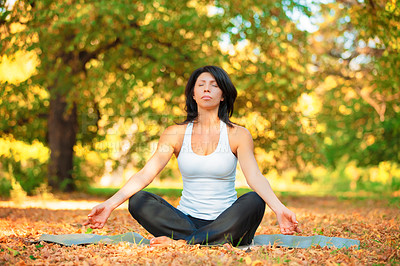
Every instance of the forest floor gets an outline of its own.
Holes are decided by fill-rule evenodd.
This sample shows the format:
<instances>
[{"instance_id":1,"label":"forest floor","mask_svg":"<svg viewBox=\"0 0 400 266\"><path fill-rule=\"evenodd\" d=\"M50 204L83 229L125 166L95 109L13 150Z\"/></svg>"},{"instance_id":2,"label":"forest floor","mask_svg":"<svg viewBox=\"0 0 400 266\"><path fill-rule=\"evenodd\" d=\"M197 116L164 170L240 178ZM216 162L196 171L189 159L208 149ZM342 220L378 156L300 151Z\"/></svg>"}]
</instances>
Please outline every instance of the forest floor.
<instances>
[{"instance_id":1,"label":"forest floor","mask_svg":"<svg viewBox=\"0 0 400 266\"><path fill-rule=\"evenodd\" d=\"M50 264L87 265L139 264L152 265L253 265L286 264L292 265L323 264L363 265L380 264L400 264L400 206L398 201L371 199L366 198L360 199L354 198L340 199L336 197L286 196L280 197L285 204L296 213L302 232L297 235L308 236L319 234L331 237L351 238L360 240L360 248L345 248L341 249L314 247L306 249L294 249L264 246L245 251L230 246L212 247L201 247L197 245L189 245L154 248L146 246L131 246L126 243L111 245L104 244L67 247L43 242L32 244L28 241L37 240L41 234L57 234L88 233L87 228L82 225L91 207L105 199L82 195L65 195L44 200L36 197L27 198L22 202L0 201L0 265ZM103 235L114 235L134 231L148 238L152 237L132 218L126 208L126 204L113 212L105 227L92 233ZM264 218L256 234L280 234L276 221L275 215L267 208ZM176 207L179 198L165 198Z\"/></svg>"}]
</instances>

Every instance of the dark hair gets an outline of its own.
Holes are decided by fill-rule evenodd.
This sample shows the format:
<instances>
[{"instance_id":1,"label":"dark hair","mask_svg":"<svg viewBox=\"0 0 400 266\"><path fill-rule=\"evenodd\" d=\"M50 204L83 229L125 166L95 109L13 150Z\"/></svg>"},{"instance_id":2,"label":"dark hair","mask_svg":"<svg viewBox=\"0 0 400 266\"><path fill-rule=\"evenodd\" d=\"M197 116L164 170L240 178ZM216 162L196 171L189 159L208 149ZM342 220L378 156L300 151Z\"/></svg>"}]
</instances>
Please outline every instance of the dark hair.
<instances>
[{"instance_id":1,"label":"dark hair","mask_svg":"<svg viewBox=\"0 0 400 266\"><path fill-rule=\"evenodd\" d=\"M185 89L186 103L185 111L187 112L187 116L185 121L178 124L184 124L190 122L194 120L198 117L198 113L197 104L193 97L195 84L198 78L202 73L207 72L211 74L215 79L219 87L222 91L224 100L220 104L218 114L219 119L226 123L228 126L233 127L233 123L229 119L232 115L234 108L234 103L237 96L237 91L235 87L230 79L228 75L222 68L215 66L205 66L195 70L191 75Z\"/></svg>"}]
</instances>

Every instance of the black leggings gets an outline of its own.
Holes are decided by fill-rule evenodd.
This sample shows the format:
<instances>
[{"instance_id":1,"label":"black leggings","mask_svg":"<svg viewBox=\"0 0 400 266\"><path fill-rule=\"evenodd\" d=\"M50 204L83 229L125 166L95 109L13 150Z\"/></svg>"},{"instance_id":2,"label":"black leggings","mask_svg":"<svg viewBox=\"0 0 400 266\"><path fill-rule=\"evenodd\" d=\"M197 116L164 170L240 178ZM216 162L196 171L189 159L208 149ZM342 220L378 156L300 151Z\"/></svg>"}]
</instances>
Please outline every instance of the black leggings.
<instances>
[{"instance_id":1,"label":"black leggings","mask_svg":"<svg viewBox=\"0 0 400 266\"><path fill-rule=\"evenodd\" d=\"M134 219L135 219L148 231L156 237L161 236L167 236L177 240L181 239L185 240L190 244L198 244L209 245L228 243L234 244L234 246L250 244L257 228L261 222L265 211L265 203L257 193L253 192L246 193L240 197L214 220L206 220L195 218L185 214L171 205L159 196L145 191L139 191L129 199L129 211Z\"/></svg>"}]
</instances>

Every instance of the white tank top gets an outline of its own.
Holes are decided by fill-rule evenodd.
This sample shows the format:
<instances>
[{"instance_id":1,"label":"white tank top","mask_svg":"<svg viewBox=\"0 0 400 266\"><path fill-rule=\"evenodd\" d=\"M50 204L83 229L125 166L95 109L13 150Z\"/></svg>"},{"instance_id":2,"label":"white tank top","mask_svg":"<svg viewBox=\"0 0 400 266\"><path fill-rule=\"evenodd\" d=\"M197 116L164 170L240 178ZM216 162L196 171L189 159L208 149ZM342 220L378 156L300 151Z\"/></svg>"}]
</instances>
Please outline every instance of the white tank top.
<instances>
[{"instance_id":1,"label":"white tank top","mask_svg":"<svg viewBox=\"0 0 400 266\"><path fill-rule=\"evenodd\" d=\"M214 152L208 155L198 155L192 149L191 144L191 140L193 125L191 121L187 126L184 138L180 152L177 159L179 168L183 179L183 190L178 209L184 213L193 217L206 220L214 220L226 209L232 205L237 200L237 194L235 188L235 182L237 159L231 150L228 137L227 126L223 121L220 121L220 135L218 144Z\"/></svg>"}]
</instances>

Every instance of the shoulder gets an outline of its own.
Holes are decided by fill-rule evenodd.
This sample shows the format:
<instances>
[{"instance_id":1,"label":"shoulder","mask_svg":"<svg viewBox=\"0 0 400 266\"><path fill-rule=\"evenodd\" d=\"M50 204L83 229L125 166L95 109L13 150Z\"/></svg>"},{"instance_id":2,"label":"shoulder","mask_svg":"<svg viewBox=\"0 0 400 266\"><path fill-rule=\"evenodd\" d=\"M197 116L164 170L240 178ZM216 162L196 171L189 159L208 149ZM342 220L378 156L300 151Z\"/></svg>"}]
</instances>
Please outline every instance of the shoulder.
<instances>
[{"instance_id":1,"label":"shoulder","mask_svg":"<svg viewBox=\"0 0 400 266\"><path fill-rule=\"evenodd\" d=\"M251 134L248 129L247 129L244 127L234 124L233 123L233 127L231 127L227 126L228 130L229 137L233 139L234 140L242 141L245 140L252 140L252 138Z\"/></svg>"},{"instance_id":2,"label":"shoulder","mask_svg":"<svg viewBox=\"0 0 400 266\"><path fill-rule=\"evenodd\" d=\"M184 136L187 124L182 124L184 125L172 125L166 128L162 134L161 137L162 140L175 140L180 138Z\"/></svg>"},{"instance_id":3,"label":"shoulder","mask_svg":"<svg viewBox=\"0 0 400 266\"><path fill-rule=\"evenodd\" d=\"M180 147L183 141L187 125L188 124L185 124L181 125L172 125L166 128L162 134L159 141L160 144L167 144L173 147L175 151L180 150Z\"/></svg>"},{"instance_id":4,"label":"shoulder","mask_svg":"<svg viewBox=\"0 0 400 266\"><path fill-rule=\"evenodd\" d=\"M244 127L237 125L233 124L233 128L228 126L227 125L228 131L229 140L232 152L236 155L239 147L245 146L251 149L253 148L253 139L249 130Z\"/></svg>"},{"instance_id":5,"label":"shoulder","mask_svg":"<svg viewBox=\"0 0 400 266\"><path fill-rule=\"evenodd\" d=\"M184 125L172 125L168 127L164 130L163 135L173 136L174 135L179 135L184 134L187 126L187 124L182 124Z\"/></svg>"}]
</instances>

